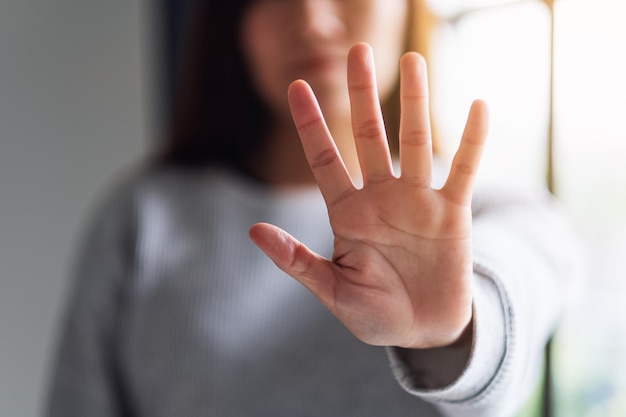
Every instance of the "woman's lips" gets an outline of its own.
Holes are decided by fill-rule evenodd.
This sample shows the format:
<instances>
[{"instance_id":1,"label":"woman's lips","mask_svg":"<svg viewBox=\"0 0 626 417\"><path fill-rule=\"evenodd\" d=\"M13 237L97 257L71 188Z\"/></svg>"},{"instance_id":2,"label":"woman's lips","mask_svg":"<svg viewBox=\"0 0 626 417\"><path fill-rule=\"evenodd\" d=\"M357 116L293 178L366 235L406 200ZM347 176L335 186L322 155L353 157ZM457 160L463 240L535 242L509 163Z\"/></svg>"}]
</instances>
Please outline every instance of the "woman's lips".
<instances>
[{"instance_id":1,"label":"woman's lips","mask_svg":"<svg viewBox=\"0 0 626 417\"><path fill-rule=\"evenodd\" d=\"M293 60L287 66L289 74L297 77L305 75L319 74L336 71L343 68L345 72L345 57L342 57L330 55L317 55L313 56L309 56Z\"/></svg>"}]
</instances>

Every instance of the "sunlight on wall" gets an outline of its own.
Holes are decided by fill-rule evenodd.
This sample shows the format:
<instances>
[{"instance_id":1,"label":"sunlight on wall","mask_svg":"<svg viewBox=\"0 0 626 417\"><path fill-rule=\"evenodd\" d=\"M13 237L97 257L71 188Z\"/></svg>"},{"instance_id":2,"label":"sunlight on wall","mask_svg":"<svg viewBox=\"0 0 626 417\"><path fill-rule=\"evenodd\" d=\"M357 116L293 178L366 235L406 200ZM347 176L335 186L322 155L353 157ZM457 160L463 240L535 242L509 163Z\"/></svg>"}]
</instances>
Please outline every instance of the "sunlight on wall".
<instances>
[{"instance_id":1,"label":"sunlight on wall","mask_svg":"<svg viewBox=\"0 0 626 417\"><path fill-rule=\"evenodd\" d=\"M626 416L626 317L623 301L626 296L626 271L623 264L626 250L626 101L626 3L622 0L564 0L557 4L556 75L555 91L557 152L556 165L559 179L559 195L572 213L589 252L590 273L573 290L571 306L557 338L555 362L561 416L609 417Z\"/></svg>"},{"instance_id":2,"label":"sunlight on wall","mask_svg":"<svg viewBox=\"0 0 626 417\"><path fill-rule=\"evenodd\" d=\"M554 121L556 192L570 214L588 255L588 268L572 286L571 303L556 338L554 353L557 417L626 416L626 315L623 304L626 294L626 140L626 0L555 0L555 58ZM491 127L487 150L481 170L482 179L506 184L529 185L544 182L546 173L549 102L550 11L541 1L489 0L431 0L431 8L441 17L449 18L469 8L486 8L439 26L435 35L430 67L435 127L445 155L450 156L457 146L469 105L474 98L484 98L491 108Z\"/></svg>"},{"instance_id":3,"label":"sunlight on wall","mask_svg":"<svg viewBox=\"0 0 626 417\"><path fill-rule=\"evenodd\" d=\"M549 86L549 13L546 7L538 2L528 2L471 14L452 25L442 25L436 33L431 62L432 103L436 129L442 143L444 155L450 156L458 144L470 103L477 98L486 100L490 109L490 134L480 173L481 177L509 184L526 185L543 181L546 155L545 139L547 134L547 125Z\"/></svg>"}]
</instances>

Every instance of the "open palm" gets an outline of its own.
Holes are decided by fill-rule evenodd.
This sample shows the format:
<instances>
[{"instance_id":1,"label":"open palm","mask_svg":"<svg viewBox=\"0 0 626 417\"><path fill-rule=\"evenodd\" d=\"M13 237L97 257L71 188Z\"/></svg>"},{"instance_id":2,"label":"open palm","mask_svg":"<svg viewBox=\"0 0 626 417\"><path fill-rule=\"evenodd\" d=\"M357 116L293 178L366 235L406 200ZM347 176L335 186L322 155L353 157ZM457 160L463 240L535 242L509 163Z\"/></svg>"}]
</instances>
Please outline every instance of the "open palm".
<instances>
[{"instance_id":1,"label":"open palm","mask_svg":"<svg viewBox=\"0 0 626 417\"><path fill-rule=\"evenodd\" d=\"M484 102L474 101L448 180L440 190L431 187L432 157L426 67L424 60L417 53L406 53L401 60L400 177L394 176L378 98L371 48L359 43L351 49L348 59L348 79L353 128L364 184L361 189L355 188L332 139L313 93L304 81L294 81L289 90L290 107L308 160L327 205L335 242L332 261L321 257L277 227L263 223L254 225L250 231L251 238L279 267L306 287L359 339L368 344L414 348L438 347L453 343L462 333L472 318L472 298L471 199L474 181L487 131L487 111Z\"/></svg>"}]
</instances>

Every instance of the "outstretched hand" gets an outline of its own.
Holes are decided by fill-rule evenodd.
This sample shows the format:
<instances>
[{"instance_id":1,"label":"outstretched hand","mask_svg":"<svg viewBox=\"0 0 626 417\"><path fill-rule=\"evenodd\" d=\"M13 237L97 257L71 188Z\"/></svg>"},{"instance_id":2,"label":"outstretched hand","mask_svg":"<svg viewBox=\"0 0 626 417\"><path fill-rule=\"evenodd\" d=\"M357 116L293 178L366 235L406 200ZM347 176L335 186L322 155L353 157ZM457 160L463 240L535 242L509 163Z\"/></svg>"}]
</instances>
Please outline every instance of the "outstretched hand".
<instances>
[{"instance_id":1,"label":"outstretched hand","mask_svg":"<svg viewBox=\"0 0 626 417\"><path fill-rule=\"evenodd\" d=\"M265 223L255 224L250 230L250 237L280 268L307 288L361 341L374 345L419 348L439 347L454 343L470 323L472 316L472 298L471 199L474 181L487 132L487 109L483 101L475 101L471 108L459 148L453 160L449 176L441 190L431 187L432 157L426 65L422 57L415 53L406 53L401 60L400 177L394 177L378 96L371 49L366 44L357 44L351 49L348 59L348 79L353 129L364 185L360 190L354 186L328 129L311 88L302 80L295 81L289 88L289 101L293 117L307 158L326 203L335 241L332 260L323 258L277 227Z\"/></svg>"}]
</instances>

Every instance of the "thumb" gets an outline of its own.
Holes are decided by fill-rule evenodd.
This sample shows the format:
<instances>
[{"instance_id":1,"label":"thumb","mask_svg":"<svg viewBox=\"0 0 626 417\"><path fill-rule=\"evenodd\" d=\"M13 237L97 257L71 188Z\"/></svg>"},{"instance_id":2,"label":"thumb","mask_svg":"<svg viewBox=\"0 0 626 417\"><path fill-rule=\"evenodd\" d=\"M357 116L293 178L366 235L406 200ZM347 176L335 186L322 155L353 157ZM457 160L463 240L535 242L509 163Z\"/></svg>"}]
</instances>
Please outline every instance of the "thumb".
<instances>
[{"instance_id":1,"label":"thumb","mask_svg":"<svg viewBox=\"0 0 626 417\"><path fill-rule=\"evenodd\" d=\"M332 263L326 259L312 251L285 231L275 226L265 223L257 223L250 228L249 235L252 241L283 271L298 281L318 298L327 308L331 309L333 289L335 282L335 276Z\"/></svg>"}]
</instances>

